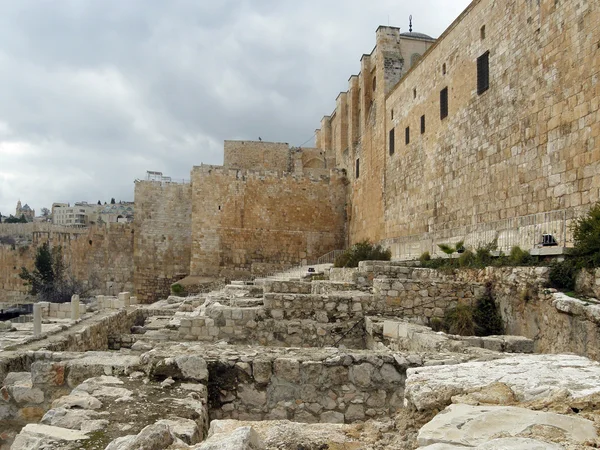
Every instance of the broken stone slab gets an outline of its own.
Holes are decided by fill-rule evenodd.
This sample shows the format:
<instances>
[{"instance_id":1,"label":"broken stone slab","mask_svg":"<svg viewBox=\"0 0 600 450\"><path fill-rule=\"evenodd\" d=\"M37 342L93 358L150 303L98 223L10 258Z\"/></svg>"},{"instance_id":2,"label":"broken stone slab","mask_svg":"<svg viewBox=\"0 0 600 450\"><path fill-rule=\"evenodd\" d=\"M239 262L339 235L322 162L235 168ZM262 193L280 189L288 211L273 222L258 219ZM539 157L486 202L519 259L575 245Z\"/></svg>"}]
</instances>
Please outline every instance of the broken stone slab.
<instances>
[{"instance_id":1,"label":"broken stone slab","mask_svg":"<svg viewBox=\"0 0 600 450\"><path fill-rule=\"evenodd\" d=\"M553 437L561 442L581 444L594 439L598 436L593 423L586 419L548 412L528 410L524 408L501 406L474 406L462 404L455 404L448 407L420 429L416 440L420 446L430 445L438 443L472 447L484 444L497 436L512 437L519 437L544 438L543 433L552 430Z\"/></svg>"},{"instance_id":2,"label":"broken stone slab","mask_svg":"<svg viewBox=\"0 0 600 450\"><path fill-rule=\"evenodd\" d=\"M220 433L214 434L201 444L198 446L192 448L195 450L261 450L265 448L264 443L253 428L250 426L243 426L229 433Z\"/></svg>"},{"instance_id":3,"label":"broken stone slab","mask_svg":"<svg viewBox=\"0 0 600 450\"><path fill-rule=\"evenodd\" d=\"M79 431L41 424L27 424L16 437L10 449L19 450L23 450L43 448L61 448L61 442L70 442L89 439L87 434Z\"/></svg>"},{"instance_id":4,"label":"broken stone slab","mask_svg":"<svg viewBox=\"0 0 600 450\"><path fill-rule=\"evenodd\" d=\"M426 446L427 447L419 447L419 450L564 450L564 446L560 445L527 438L501 438L492 440L484 444L473 447L465 447L461 445L457 445L440 443Z\"/></svg>"},{"instance_id":5,"label":"broken stone slab","mask_svg":"<svg viewBox=\"0 0 600 450\"><path fill-rule=\"evenodd\" d=\"M157 425L163 424L168 426L173 435L187 444L192 445L198 443L201 439L201 434L197 424L194 420L182 418L177 418L176 420L168 419L163 419L156 422Z\"/></svg>"},{"instance_id":6,"label":"broken stone slab","mask_svg":"<svg viewBox=\"0 0 600 450\"><path fill-rule=\"evenodd\" d=\"M407 405L422 411L443 408L449 404L453 396L474 392L494 383L503 383L511 389L518 402L541 401L560 394L574 400L600 394L600 364L587 358L573 355L524 355L502 358L489 361L480 361L454 365L432 366L408 369L405 390L405 397Z\"/></svg>"},{"instance_id":7,"label":"broken stone slab","mask_svg":"<svg viewBox=\"0 0 600 450\"><path fill-rule=\"evenodd\" d=\"M41 404L44 400L44 394L41 389L33 387L31 372L13 372L8 373L4 381L4 386L9 394L17 404L25 404L29 403L36 404Z\"/></svg>"},{"instance_id":8,"label":"broken stone slab","mask_svg":"<svg viewBox=\"0 0 600 450\"><path fill-rule=\"evenodd\" d=\"M170 446L175 440L167 425L163 423L161 424L154 424L147 426L137 435L131 435L118 438L110 443L104 450L163 450Z\"/></svg>"},{"instance_id":9,"label":"broken stone slab","mask_svg":"<svg viewBox=\"0 0 600 450\"><path fill-rule=\"evenodd\" d=\"M74 392L69 395L61 397L52 403L52 408L60 408L71 409L75 408L88 409L98 409L102 407L102 403L96 398L90 395L87 392L80 391Z\"/></svg>"},{"instance_id":10,"label":"broken stone slab","mask_svg":"<svg viewBox=\"0 0 600 450\"><path fill-rule=\"evenodd\" d=\"M43 424L76 430L82 429L82 424L88 421L95 420L99 417L98 413L90 410L78 409L68 409L60 407L51 409L42 417L41 422Z\"/></svg>"}]
</instances>

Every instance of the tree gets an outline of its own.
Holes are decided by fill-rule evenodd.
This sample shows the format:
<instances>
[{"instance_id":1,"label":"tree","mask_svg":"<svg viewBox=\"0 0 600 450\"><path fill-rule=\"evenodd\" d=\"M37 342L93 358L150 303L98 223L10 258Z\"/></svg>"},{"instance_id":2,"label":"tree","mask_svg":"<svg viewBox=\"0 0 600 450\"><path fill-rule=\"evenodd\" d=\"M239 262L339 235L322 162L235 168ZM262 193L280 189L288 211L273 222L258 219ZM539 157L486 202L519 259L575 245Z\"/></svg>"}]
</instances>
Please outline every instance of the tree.
<instances>
[{"instance_id":1,"label":"tree","mask_svg":"<svg viewBox=\"0 0 600 450\"><path fill-rule=\"evenodd\" d=\"M37 250L34 265L34 269L31 271L24 267L21 268L20 278L24 280L26 286L30 287L29 293L38 297L39 301L46 301L56 303L68 302L74 294L86 295L96 284L96 278L93 276L88 280L87 285L73 278L64 262L62 250L60 246L51 248L47 242L41 245Z\"/></svg>"},{"instance_id":2,"label":"tree","mask_svg":"<svg viewBox=\"0 0 600 450\"><path fill-rule=\"evenodd\" d=\"M98 205L102 205L101 201L99 199L97 203Z\"/></svg>"},{"instance_id":3,"label":"tree","mask_svg":"<svg viewBox=\"0 0 600 450\"><path fill-rule=\"evenodd\" d=\"M10 224L11 223L20 223L20 219L16 217L12 216L14 215L9 215L9 217L5 218L4 223Z\"/></svg>"},{"instance_id":4,"label":"tree","mask_svg":"<svg viewBox=\"0 0 600 450\"><path fill-rule=\"evenodd\" d=\"M110 203L113 204L115 204L116 203L114 198L111 198L111 199Z\"/></svg>"}]
</instances>

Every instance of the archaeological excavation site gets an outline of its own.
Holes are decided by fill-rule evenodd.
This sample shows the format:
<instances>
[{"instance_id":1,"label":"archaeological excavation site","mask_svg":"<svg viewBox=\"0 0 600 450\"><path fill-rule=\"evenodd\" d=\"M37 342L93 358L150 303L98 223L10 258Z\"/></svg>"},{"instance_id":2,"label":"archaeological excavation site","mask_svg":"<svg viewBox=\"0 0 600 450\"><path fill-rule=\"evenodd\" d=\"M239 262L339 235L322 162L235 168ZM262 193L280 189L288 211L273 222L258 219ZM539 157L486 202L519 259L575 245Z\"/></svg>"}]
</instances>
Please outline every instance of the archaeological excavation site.
<instances>
[{"instance_id":1,"label":"archaeological excavation site","mask_svg":"<svg viewBox=\"0 0 600 450\"><path fill-rule=\"evenodd\" d=\"M439 38L384 25L376 29L374 50L360 58L360 72L348 79L348 90L337 95L334 111L320 120L313 148L295 147L279 142L228 140L223 145L223 165L192 166L189 180L178 182L151 170L145 180L134 180L134 220L82 226L44 222L0 223L0 450L74 449L139 450L364 450L547 450L600 448L600 8L597 0L474 0ZM69 295L43 276L43 266L53 277L68 273Z\"/></svg>"}]
</instances>

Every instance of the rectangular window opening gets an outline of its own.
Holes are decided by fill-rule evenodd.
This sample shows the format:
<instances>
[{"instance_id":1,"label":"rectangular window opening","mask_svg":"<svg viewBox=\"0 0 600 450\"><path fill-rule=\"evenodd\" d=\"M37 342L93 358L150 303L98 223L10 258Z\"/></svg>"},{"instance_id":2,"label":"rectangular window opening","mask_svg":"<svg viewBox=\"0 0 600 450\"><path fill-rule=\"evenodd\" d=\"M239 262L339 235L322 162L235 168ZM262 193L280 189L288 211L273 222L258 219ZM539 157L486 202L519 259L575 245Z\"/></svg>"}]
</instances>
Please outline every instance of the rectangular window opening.
<instances>
[{"instance_id":1,"label":"rectangular window opening","mask_svg":"<svg viewBox=\"0 0 600 450\"><path fill-rule=\"evenodd\" d=\"M420 128L421 134L424 134L425 132L425 115L422 115L420 119Z\"/></svg>"},{"instance_id":2,"label":"rectangular window opening","mask_svg":"<svg viewBox=\"0 0 600 450\"><path fill-rule=\"evenodd\" d=\"M441 120L445 119L448 115L448 89L447 87L443 89L442 89L440 93L440 116Z\"/></svg>"},{"instance_id":3,"label":"rectangular window opening","mask_svg":"<svg viewBox=\"0 0 600 450\"><path fill-rule=\"evenodd\" d=\"M477 60L477 91L479 95L480 95L489 89L489 51L481 55Z\"/></svg>"},{"instance_id":4,"label":"rectangular window opening","mask_svg":"<svg viewBox=\"0 0 600 450\"><path fill-rule=\"evenodd\" d=\"M395 130L393 127L389 132L389 154L390 156L394 154L395 150Z\"/></svg>"},{"instance_id":5,"label":"rectangular window opening","mask_svg":"<svg viewBox=\"0 0 600 450\"><path fill-rule=\"evenodd\" d=\"M360 160L361 159L357 158L356 161L355 178L358 179L360 174Z\"/></svg>"},{"instance_id":6,"label":"rectangular window opening","mask_svg":"<svg viewBox=\"0 0 600 450\"><path fill-rule=\"evenodd\" d=\"M410 142L410 127L406 127L405 132L405 142L407 146Z\"/></svg>"}]
</instances>

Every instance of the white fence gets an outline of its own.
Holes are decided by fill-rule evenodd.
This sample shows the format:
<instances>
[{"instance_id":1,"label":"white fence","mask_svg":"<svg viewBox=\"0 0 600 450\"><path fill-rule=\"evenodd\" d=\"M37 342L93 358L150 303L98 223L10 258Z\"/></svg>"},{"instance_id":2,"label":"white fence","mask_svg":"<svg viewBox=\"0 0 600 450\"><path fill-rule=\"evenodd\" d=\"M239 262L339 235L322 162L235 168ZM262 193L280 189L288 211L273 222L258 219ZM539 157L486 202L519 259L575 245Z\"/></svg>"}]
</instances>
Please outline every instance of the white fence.
<instances>
[{"instance_id":1,"label":"white fence","mask_svg":"<svg viewBox=\"0 0 600 450\"><path fill-rule=\"evenodd\" d=\"M552 235L556 241L559 247L569 247L573 245L571 225L576 218L587 212L588 208L573 208L506 219L493 222L478 224L385 240L381 243L392 250L392 259L415 259L425 252L429 252L433 256L439 256L443 255L437 244L451 244L463 240L466 248L476 249L492 243L496 244L498 250L508 254L513 247L518 246L525 250L540 247L543 235Z\"/></svg>"}]
</instances>

